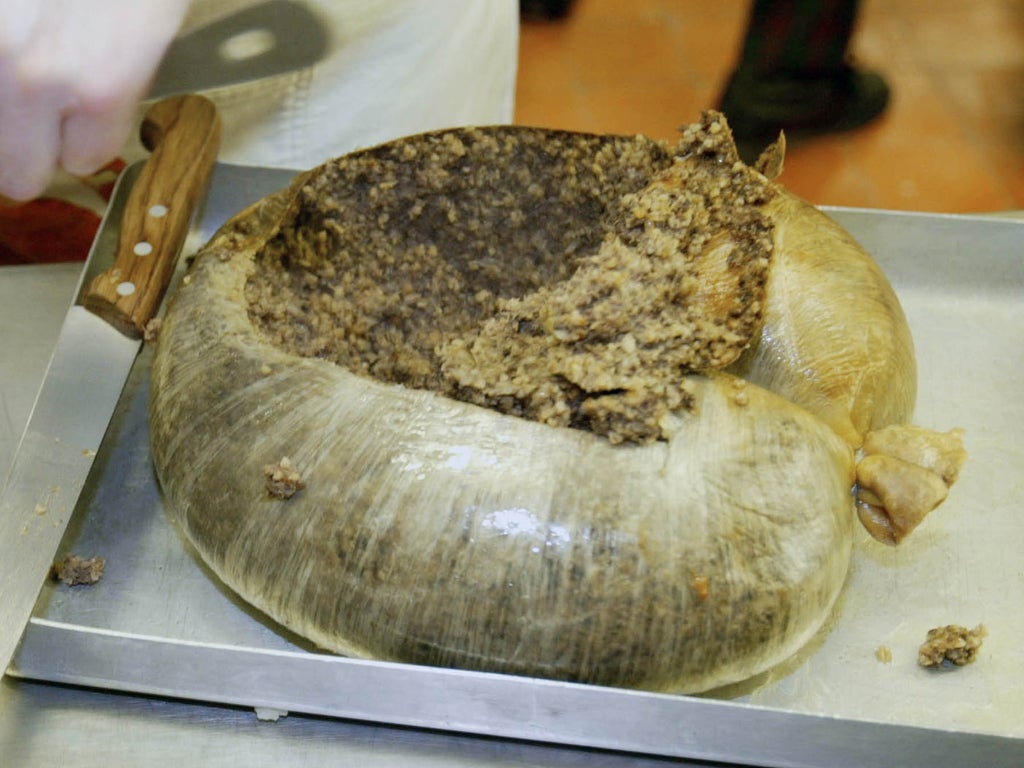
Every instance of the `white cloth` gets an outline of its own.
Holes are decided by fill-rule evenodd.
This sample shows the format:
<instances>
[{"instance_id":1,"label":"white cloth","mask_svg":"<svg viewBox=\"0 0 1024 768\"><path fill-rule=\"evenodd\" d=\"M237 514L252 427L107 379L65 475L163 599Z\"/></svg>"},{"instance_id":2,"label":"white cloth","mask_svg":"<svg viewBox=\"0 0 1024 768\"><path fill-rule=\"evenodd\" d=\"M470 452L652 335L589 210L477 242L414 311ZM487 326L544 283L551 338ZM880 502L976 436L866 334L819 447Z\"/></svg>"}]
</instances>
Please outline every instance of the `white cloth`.
<instances>
[{"instance_id":1,"label":"white cloth","mask_svg":"<svg viewBox=\"0 0 1024 768\"><path fill-rule=\"evenodd\" d=\"M304 169L360 147L370 146L400 136L443 127L505 123L512 120L518 45L518 3L513 0L307 0L307 5L325 25L329 40L324 58L315 65L251 83L221 87L205 92L218 106L225 129L220 159L227 162ZM252 4L255 0L194 0L182 29L183 34Z\"/></svg>"}]
</instances>

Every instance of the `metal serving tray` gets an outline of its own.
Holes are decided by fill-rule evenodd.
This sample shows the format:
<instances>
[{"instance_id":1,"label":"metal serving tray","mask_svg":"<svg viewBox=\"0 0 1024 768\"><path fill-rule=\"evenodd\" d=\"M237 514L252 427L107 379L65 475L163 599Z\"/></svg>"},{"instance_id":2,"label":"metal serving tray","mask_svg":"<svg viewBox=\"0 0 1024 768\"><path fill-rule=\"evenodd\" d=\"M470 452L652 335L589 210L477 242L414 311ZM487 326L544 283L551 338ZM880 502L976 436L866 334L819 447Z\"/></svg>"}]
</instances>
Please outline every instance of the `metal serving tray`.
<instances>
[{"instance_id":1,"label":"metal serving tray","mask_svg":"<svg viewBox=\"0 0 1024 768\"><path fill-rule=\"evenodd\" d=\"M92 588L46 584L10 673L27 678L253 707L262 718L289 711L458 732L640 753L770 766L1019 766L1024 764L1024 507L1024 396L1024 223L1010 219L828 209L879 260L901 297L915 336L921 378L916 422L937 429L964 427L970 458L948 501L900 548L888 548L859 533L847 586L825 628L794 658L755 679L702 696L678 696L345 658L320 652L242 603L209 573L179 533L162 501L150 463L147 423L149 353L140 356L60 551L107 558L105 578ZM220 165L191 248L206 240L228 216L287 183L293 172ZM989 632L975 664L954 670L927 671L918 667L915 653L929 627L951 623L986 626ZM106 222L102 236L116 236L116 222ZM891 662L875 655L881 646L891 650ZM89 263L87 273L106 265Z\"/></svg>"}]
</instances>

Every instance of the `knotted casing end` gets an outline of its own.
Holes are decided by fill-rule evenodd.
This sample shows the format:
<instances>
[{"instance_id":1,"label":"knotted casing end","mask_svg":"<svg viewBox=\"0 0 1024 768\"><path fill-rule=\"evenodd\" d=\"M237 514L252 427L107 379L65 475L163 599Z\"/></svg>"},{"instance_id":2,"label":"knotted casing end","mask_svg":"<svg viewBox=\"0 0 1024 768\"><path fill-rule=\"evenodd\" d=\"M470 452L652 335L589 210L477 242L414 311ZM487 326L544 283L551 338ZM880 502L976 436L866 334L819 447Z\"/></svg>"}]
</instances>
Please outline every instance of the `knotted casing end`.
<instances>
[{"instance_id":1,"label":"knotted casing end","mask_svg":"<svg viewBox=\"0 0 1024 768\"><path fill-rule=\"evenodd\" d=\"M857 510L861 522L873 538L887 544L898 544L918 526L928 514L945 500L967 457L962 441L963 429L955 429L942 433L911 425L894 425L869 433L865 438L861 459L857 465Z\"/></svg>"}]
</instances>

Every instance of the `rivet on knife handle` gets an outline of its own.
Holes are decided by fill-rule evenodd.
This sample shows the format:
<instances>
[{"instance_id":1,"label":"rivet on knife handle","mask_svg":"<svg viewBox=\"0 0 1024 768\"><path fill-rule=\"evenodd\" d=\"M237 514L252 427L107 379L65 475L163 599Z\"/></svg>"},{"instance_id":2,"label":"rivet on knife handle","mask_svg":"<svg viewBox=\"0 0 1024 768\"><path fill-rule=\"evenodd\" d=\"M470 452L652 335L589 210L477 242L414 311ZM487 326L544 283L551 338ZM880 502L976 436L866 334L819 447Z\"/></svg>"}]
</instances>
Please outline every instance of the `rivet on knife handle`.
<instances>
[{"instance_id":1,"label":"rivet on knife handle","mask_svg":"<svg viewBox=\"0 0 1024 768\"><path fill-rule=\"evenodd\" d=\"M218 114L212 102L202 96L184 95L158 101L146 113L140 130L142 142L151 152L129 194L121 223L119 242L113 265L90 281L83 298L83 305L132 338L141 338L148 322L156 313L175 269L177 259L188 233L193 212L209 181L219 149L221 128Z\"/></svg>"}]
</instances>

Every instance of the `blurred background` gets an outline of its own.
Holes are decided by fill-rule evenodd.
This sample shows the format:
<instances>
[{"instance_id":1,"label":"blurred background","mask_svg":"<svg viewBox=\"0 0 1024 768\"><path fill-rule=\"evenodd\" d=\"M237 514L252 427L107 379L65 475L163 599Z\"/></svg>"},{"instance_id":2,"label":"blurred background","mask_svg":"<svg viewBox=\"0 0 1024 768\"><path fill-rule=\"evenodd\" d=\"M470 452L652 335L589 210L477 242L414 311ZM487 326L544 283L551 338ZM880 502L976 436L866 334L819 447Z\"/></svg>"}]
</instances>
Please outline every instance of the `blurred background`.
<instances>
[{"instance_id":1,"label":"blurred background","mask_svg":"<svg viewBox=\"0 0 1024 768\"><path fill-rule=\"evenodd\" d=\"M748 39L765 48L803 51L847 51L857 69L878 71L892 92L882 115L855 130L790 144L781 180L792 191L818 205L943 213L1005 213L1024 217L1024 0L833 0L520 0L521 23L515 121L520 124L602 133L641 134L673 141L679 127L697 121L703 109L715 107ZM99 223L99 212L125 162L119 158L75 187L88 203L48 196L20 206L0 206L0 265L84 260ZM816 30L819 47L803 45L807 35L787 35L778 14ZM759 35L746 35L749 12L754 8L773 8ZM807 98L803 72L794 98L801 104L837 104L832 97ZM852 37L832 34L851 6L856 8ZM785 101L757 86L764 107L775 110ZM755 155L763 145L760 137L747 144ZM736 109L726 112L737 128Z\"/></svg>"},{"instance_id":2,"label":"blurred background","mask_svg":"<svg viewBox=\"0 0 1024 768\"><path fill-rule=\"evenodd\" d=\"M861 5L852 43L853 60L883 74L893 90L890 105L881 118L858 130L817 139L789 149L781 180L789 189L817 204L935 212L973 213L1024 209L1024 0L865 0ZM639 133L672 140L678 127L697 120L702 109L714 106L740 52L749 4L746 0L570 0L561 18L547 19L527 13L521 28L516 123L596 132Z\"/></svg>"}]
</instances>

